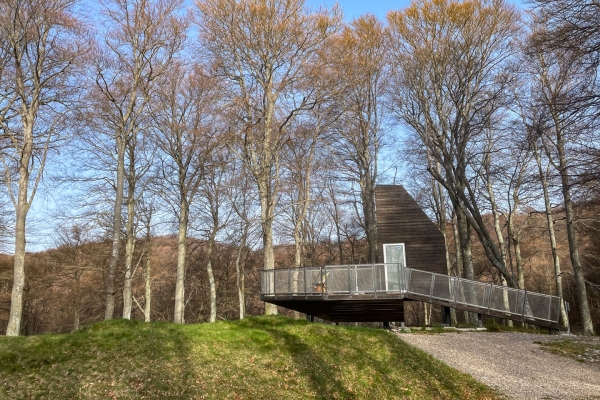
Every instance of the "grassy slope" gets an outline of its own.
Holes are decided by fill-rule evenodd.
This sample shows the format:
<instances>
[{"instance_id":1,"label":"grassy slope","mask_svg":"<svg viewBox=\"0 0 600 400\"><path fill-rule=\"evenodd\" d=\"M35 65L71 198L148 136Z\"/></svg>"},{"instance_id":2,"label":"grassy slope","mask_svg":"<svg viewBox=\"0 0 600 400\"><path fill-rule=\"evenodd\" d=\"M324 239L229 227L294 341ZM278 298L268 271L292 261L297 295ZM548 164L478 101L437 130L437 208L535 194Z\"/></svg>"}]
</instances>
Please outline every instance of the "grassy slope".
<instances>
[{"instance_id":1,"label":"grassy slope","mask_svg":"<svg viewBox=\"0 0 600 400\"><path fill-rule=\"evenodd\" d=\"M10 338L0 336L0 398L120 398L295 399L313 398L326 399L461 398L498 398L492 390L401 341L394 335L382 330L314 324L277 317L259 317L237 322L221 322L213 324L179 325L118 320L96 324L73 334Z\"/></svg>"}]
</instances>

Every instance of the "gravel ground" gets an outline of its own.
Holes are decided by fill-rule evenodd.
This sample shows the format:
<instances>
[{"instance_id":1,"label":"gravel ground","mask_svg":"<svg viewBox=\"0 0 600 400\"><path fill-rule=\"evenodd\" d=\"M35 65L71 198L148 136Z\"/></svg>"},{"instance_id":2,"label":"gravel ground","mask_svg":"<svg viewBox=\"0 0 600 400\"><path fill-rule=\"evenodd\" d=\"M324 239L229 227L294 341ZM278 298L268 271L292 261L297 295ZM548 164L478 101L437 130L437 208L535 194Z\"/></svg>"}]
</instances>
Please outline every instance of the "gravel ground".
<instances>
[{"instance_id":1,"label":"gravel ground","mask_svg":"<svg viewBox=\"0 0 600 400\"><path fill-rule=\"evenodd\" d=\"M398 333L399 338L419 348L451 366L498 390L510 399L600 399L600 365L596 363L584 363L544 351L536 342L571 339L576 340L594 340L598 342L598 338L579 338L575 337L518 333L465 332L461 333L426 334Z\"/></svg>"}]
</instances>

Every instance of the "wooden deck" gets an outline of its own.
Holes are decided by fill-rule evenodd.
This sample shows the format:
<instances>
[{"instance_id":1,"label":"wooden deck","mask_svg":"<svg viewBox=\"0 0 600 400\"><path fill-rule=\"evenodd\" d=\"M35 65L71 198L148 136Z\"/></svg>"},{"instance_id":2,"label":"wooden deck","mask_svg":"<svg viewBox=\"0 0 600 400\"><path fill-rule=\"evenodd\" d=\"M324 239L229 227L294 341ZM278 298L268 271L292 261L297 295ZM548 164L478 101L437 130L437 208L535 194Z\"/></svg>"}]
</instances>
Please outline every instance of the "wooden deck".
<instances>
[{"instance_id":1,"label":"wooden deck","mask_svg":"<svg viewBox=\"0 0 600 400\"><path fill-rule=\"evenodd\" d=\"M395 264L372 264L337 266L313 267L261 271L261 300L333 322L404 322L404 301L420 301L456 309L557 329L559 325L561 297L501 286L408 268L400 268Z\"/></svg>"},{"instance_id":2,"label":"wooden deck","mask_svg":"<svg viewBox=\"0 0 600 400\"><path fill-rule=\"evenodd\" d=\"M404 300L397 298L372 298L366 299L355 296L351 299L328 298L326 301L322 296L303 299L269 299L268 302L280 306L320 318L332 322L378 322L387 321L392 322L399 321L404 321Z\"/></svg>"},{"instance_id":3,"label":"wooden deck","mask_svg":"<svg viewBox=\"0 0 600 400\"><path fill-rule=\"evenodd\" d=\"M420 301L445 307L454 308L461 311L466 311L525 323L558 330L558 321L547 321L529 317L525 315L517 315L496 310L451 302L413 294L408 294L401 298L396 294L388 294L380 293L377 298L371 295L338 295L296 296L282 295L270 297L261 295L262 300L280 306L333 322L404 322L404 301Z\"/></svg>"},{"instance_id":4,"label":"wooden deck","mask_svg":"<svg viewBox=\"0 0 600 400\"><path fill-rule=\"evenodd\" d=\"M404 301L422 301L443 306L554 328L558 326L560 297L546 295L448 276L444 238L441 232L404 188L398 185L380 185L375 190L377 214L377 264L289 268L261 271L261 300L333 322L404 322Z\"/></svg>"}]
</instances>

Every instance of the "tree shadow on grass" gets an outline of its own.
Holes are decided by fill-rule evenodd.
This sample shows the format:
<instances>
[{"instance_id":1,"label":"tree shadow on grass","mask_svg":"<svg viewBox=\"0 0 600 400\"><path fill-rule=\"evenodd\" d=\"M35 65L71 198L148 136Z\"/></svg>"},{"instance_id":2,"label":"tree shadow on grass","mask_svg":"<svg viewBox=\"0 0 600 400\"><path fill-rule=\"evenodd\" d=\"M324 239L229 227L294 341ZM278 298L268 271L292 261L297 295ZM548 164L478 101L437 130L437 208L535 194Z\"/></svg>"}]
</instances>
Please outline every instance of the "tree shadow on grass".
<instances>
[{"instance_id":1,"label":"tree shadow on grass","mask_svg":"<svg viewBox=\"0 0 600 400\"><path fill-rule=\"evenodd\" d=\"M458 398L495 398L495 393L488 388L466 377L423 352L408 345L395 336L386 332L367 328L337 327L288 320L274 319L268 322L262 319L252 323L253 327L269 334L274 347L279 347L282 353L291 355L295 366L310 383L317 398L322 399L340 398L344 399L373 398L437 398L441 399ZM299 334L294 334L293 325L303 325L307 328L298 329ZM343 376L344 372L353 374L356 384L349 381L349 376Z\"/></svg>"},{"instance_id":2,"label":"tree shadow on grass","mask_svg":"<svg viewBox=\"0 0 600 400\"><path fill-rule=\"evenodd\" d=\"M72 398L189 398L188 386L193 369L189 363L189 342L184 335L173 332L167 324L146 324L135 321L115 320L92 325L79 332L66 335L46 335L24 338L13 347L3 346L0 352L0 382L7 382L0 391L0 397L57 399Z\"/></svg>"},{"instance_id":3,"label":"tree shadow on grass","mask_svg":"<svg viewBox=\"0 0 600 400\"><path fill-rule=\"evenodd\" d=\"M318 399L358 399L357 395L349 391L344 382L337 378L340 372L332 367L328 361L319 354L319 352L304 343L299 336L273 327L263 327L264 330L292 356L295 365L300 370L301 374L309 379L313 390L316 394Z\"/></svg>"}]
</instances>

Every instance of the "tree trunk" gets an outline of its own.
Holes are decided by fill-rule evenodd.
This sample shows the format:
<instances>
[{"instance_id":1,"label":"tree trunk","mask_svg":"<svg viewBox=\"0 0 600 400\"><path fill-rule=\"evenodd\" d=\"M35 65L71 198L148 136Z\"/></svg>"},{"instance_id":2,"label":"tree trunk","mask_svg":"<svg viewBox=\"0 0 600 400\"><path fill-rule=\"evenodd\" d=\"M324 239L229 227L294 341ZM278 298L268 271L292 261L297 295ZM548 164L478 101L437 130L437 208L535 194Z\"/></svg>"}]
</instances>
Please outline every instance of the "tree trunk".
<instances>
[{"instance_id":1,"label":"tree trunk","mask_svg":"<svg viewBox=\"0 0 600 400\"><path fill-rule=\"evenodd\" d=\"M463 278L464 278L463 266L459 235L458 228L457 216L457 212L455 209L452 224L454 241L453 239L455 250L456 258L457 276ZM469 313L466 311L464 311L464 318L465 322L469 322Z\"/></svg>"},{"instance_id":2,"label":"tree trunk","mask_svg":"<svg viewBox=\"0 0 600 400\"><path fill-rule=\"evenodd\" d=\"M367 169L365 172L365 179L362 196L367 241L368 245L368 251L369 263L377 263L377 237L376 220L375 207L374 184L373 180L371 176L371 171Z\"/></svg>"},{"instance_id":3,"label":"tree trunk","mask_svg":"<svg viewBox=\"0 0 600 400\"><path fill-rule=\"evenodd\" d=\"M106 298L105 320L109 320L114 318L115 300L115 278L120 249L121 233L121 222L124 184L124 170L125 142L125 138L117 138L117 163L116 192L113 210L112 241L111 256L106 278Z\"/></svg>"},{"instance_id":4,"label":"tree trunk","mask_svg":"<svg viewBox=\"0 0 600 400\"><path fill-rule=\"evenodd\" d=\"M248 222L245 220L244 225L243 232L237 254L235 263L236 267L236 275L237 273L236 283L238 292L239 310L239 320L245 319L245 268L244 268L246 260L246 244L248 233Z\"/></svg>"},{"instance_id":5,"label":"tree trunk","mask_svg":"<svg viewBox=\"0 0 600 400\"><path fill-rule=\"evenodd\" d=\"M75 274L75 290L74 307L75 305L74 316L73 331L78 331L80 326L80 310L81 306L80 283L80 278L83 271L78 265ZM78 263L81 262L81 258L78 255Z\"/></svg>"},{"instance_id":6,"label":"tree trunk","mask_svg":"<svg viewBox=\"0 0 600 400\"><path fill-rule=\"evenodd\" d=\"M210 313L209 322L216 322L217 311L216 294L216 286L211 261L214 245L216 233L216 226L211 233L209 239L207 246L206 258L207 258L206 264L206 268L209 280L210 294Z\"/></svg>"},{"instance_id":7,"label":"tree trunk","mask_svg":"<svg viewBox=\"0 0 600 400\"><path fill-rule=\"evenodd\" d=\"M556 290L556 295L561 298L561 321L564 329L568 329L568 318L563 299L562 277L561 273L560 260L558 253L556 238L554 227L554 222L548 187L548 180L542 166L541 156L537 148L534 148L535 157L537 163L543 190L544 202L551 250L553 261Z\"/></svg>"},{"instance_id":8,"label":"tree trunk","mask_svg":"<svg viewBox=\"0 0 600 400\"><path fill-rule=\"evenodd\" d=\"M456 210L458 232L462 262L464 278L470 280L474 280L474 270L472 257L471 242L470 228L464 215L461 209ZM477 318L475 313L470 312L464 314L467 319L467 322L473 324L477 323ZM472 303L474 302L475 295L472 291L468 290L465 293L466 301Z\"/></svg>"},{"instance_id":9,"label":"tree trunk","mask_svg":"<svg viewBox=\"0 0 600 400\"><path fill-rule=\"evenodd\" d=\"M136 241L135 234L135 229L134 225L135 221L135 176L130 175L135 172L130 169L129 183L127 199L127 218L126 233L127 237L126 242L125 275L124 279L123 296L123 307L122 318L127 320L131 319L132 305L132 275L133 259ZM133 163L131 160L131 164L133 167Z\"/></svg>"},{"instance_id":10,"label":"tree trunk","mask_svg":"<svg viewBox=\"0 0 600 400\"><path fill-rule=\"evenodd\" d=\"M333 221L335 225L336 233L336 240L337 244L339 261L339 265L344 265L343 248L342 234L340 224L340 218L338 204L334 192L333 188L329 187L330 195L330 199L332 203L333 209Z\"/></svg>"},{"instance_id":11,"label":"tree trunk","mask_svg":"<svg viewBox=\"0 0 600 400\"><path fill-rule=\"evenodd\" d=\"M428 326L431 325L431 306L429 303L425 302L423 302L424 318L424 325Z\"/></svg>"},{"instance_id":12,"label":"tree trunk","mask_svg":"<svg viewBox=\"0 0 600 400\"><path fill-rule=\"evenodd\" d=\"M274 199L270 198L269 190L267 190L268 182L259 182L259 198L261 205L261 219L263 238L263 246L264 270L273 270L275 266L273 243L272 225L273 215L273 207L272 203ZM276 304L265 303L265 315L277 315L278 313Z\"/></svg>"},{"instance_id":13,"label":"tree trunk","mask_svg":"<svg viewBox=\"0 0 600 400\"><path fill-rule=\"evenodd\" d=\"M373 181L371 178L371 174L369 162L369 156L368 151L364 149L360 149L361 153L355 144L356 151L359 156L356 165L359 177L358 182L360 189L360 197L362 205L363 221L362 225L365 231L366 239L368 248L367 253L367 262L371 263L375 263L377 250L376 242L375 211ZM367 133L364 132L365 128L361 127L362 137L364 138ZM361 218L357 206L355 206L357 218Z\"/></svg>"},{"instance_id":14,"label":"tree trunk","mask_svg":"<svg viewBox=\"0 0 600 400\"><path fill-rule=\"evenodd\" d=\"M519 289L525 289L524 276L524 268L520 245L521 244L520 235L520 231L516 228L514 223L514 219L519 203L518 199L515 199L514 202L513 207L509 214L508 219L508 230L510 241L514 250L515 261L517 269L517 281Z\"/></svg>"},{"instance_id":15,"label":"tree trunk","mask_svg":"<svg viewBox=\"0 0 600 400\"><path fill-rule=\"evenodd\" d=\"M299 270L302 266L303 240L300 230L301 230L301 224L300 220L296 220L294 227L294 240L295 244L294 261L294 266L295 268L292 273L292 289L291 287L293 293L298 293L299 274L300 272ZM301 313L297 311L293 311L293 319L300 319Z\"/></svg>"},{"instance_id":16,"label":"tree trunk","mask_svg":"<svg viewBox=\"0 0 600 400\"><path fill-rule=\"evenodd\" d=\"M445 247L446 267L448 276L451 276L452 269L452 265L450 260L449 251L449 240L448 235L446 230L447 226L446 209L446 204L442 195L442 191L437 182L431 182L434 186L434 196L438 196L436 201L439 205L440 224L440 228L444 239ZM458 320L457 322L456 309L451 307L451 322L453 326L457 326Z\"/></svg>"},{"instance_id":17,"label":"tree trunk","mask_svg":"<svg viewBox=\"0 0 600 400\"><path fill-rule=\"evenodd\" d=\"M588 335L593 336L595 333L588 302L584 275L579 256L575 228L573 204L570 191L571 185L564 147L564 140L561 135L558 135L557 146L560 167L559 170L561 178L562 190L565 207L567 233L571 263L573 267L576 282L578 299L584 335Z\"/></svg>"},{"instance_id":18,"label":"tree trunk","mask_svg":"<svg viewBox=\"0 0 600 400\"><path fill-rule=\"evenodd\" d=\"M457 210L457 221L460 249L463 269L464 279L474 280L474 270L472 257L470 229L462 211L463 210Z\"/></svg>"},{"instance_id":19,"label":"tree trunk","mask_svg":"<svg viewBox=\"0 0 600 400\"><path fill-rule=\"evenodd\" d=\"M515 253L515 259L517 267L518 283L520 289L525 289L524 274L524 265L521 253L520 243L521 245L520 234L516 229L511 236L512 236L511 241L512 239L513 246ZM514 230L514 225L512 229Z\"/></svg>"},{"instance_id":20,"label":"tree trunk","mask_svg":"<svg viewBox=\"0 0 600 400\"><path fill-rule=\"evenodd\" d=\"M19 336L21 329L21 324L23 308L23 296L25 284L26 230L26 220L30 205L28 201L29 177L29 166L32 155L33 147L33 126L24 117L24 122L23 131L24 135L19 168L19 174L18 195L16 207L15 236L14 271L14 277L11 301L10 315L6 331L6 336Z\"/></svg>"},{"instance_id":21,"label":"tree trunk","mask_svg":"<svg viewBox=\"0 0 600 400\"><path fill-rule=\"evenodd\" d=\"M146 263L144 276L145 282L145 293L144 316L145 322L151 322L151 264L152 246L151 239L152 238L148 237L148 248L146 257Z\"/></svg>"},{"instance_id":22,"label":"tree trunk","mask_svg":"<svg viewBox=\"0 0 600 400\"><path fill-rule=\"evenodd\" d=\"M184 315L185 307L185 299L184 295L185 283L186 258L187 250L187 234L189 206L188 205L184 198L182 198L180 206L180 213L178 239L177 264L175 298L174 323L182 324L185 323Z\"/></svg>"},{"instance_id":23,"label":"tree trunk","mask_svg":"<svg viewBox=\"0 0 600 400\"><path fill-rule=\"evenodd\" d=\"M505 265L507 265L506 247L503 234L500 223L500 216L498 210L497 204L489 176L489 169L485 169L488 174L487 185L487 190L492 210L492 213L494 221L494 229L496 233L498 244L502 259ZM508 291L503 291L503 306L506 312L510 310ZM503 286L507 286L507 282L504 276L500 273L501 285ZM508 326L512 327L513 324L512 320L507 320ZM489 163L485 166L488 167Z\"/></svg>"}]
</instances>

